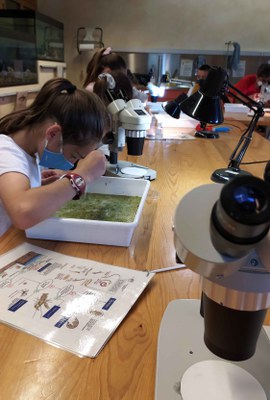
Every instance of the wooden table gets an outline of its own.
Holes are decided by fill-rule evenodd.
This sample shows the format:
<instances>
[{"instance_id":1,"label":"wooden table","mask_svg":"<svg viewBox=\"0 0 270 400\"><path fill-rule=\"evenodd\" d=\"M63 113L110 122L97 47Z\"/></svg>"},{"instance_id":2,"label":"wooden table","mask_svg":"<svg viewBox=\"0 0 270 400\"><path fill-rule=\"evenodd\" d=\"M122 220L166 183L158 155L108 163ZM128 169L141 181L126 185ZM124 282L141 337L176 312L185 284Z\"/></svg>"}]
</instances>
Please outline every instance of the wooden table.
<instances>
[{"instance_id":1,"label":"wooden table","mask_svg":"<svg viewBox=\"0 0 270 400\"><path fill-rule=\"evenodd\" d=\"M246 114L247 113L241 113L227 112L224 114L224 118L229 121L231 120L239 122L239 121L247 125L250 123L252 117ZM269 127L270 125L270 114L269 112L265 112L264 116L259 119L258 125Z\"/></svg>"},{"instance_id":2,"label":"wooden table","mask_svg":"<svg viewBox=\"0 0 270 400\"><path fill-rule=\"evenodd\" d=\"M157 274L138 301L96 359L81 358L49 345L34 337L0 324L0 396L2 400L154 400L154 393L157 346L158 335L161 319L166 307L171 300L182 298L201 298L200 277L188 269ZM210 174L217 168L228 165L228 158L244 126L238 123L231 133L225 133L215 140L201 139L180 141L164 141L150 140L146 141L143 156L135 160L141 164L157 170L157 180L152 182L142 216L129 248L27 239L23 232L12 228L0 239L0 253L5 252L24 241L65 254L91 259L135 269L155 269L175 265L175 253L172 228L174 211L182 196L194 187L204 183L210 183ZM245 157L245 161L264 160L269 159L270 149L270 142L256 133ZM265 164L256 164L245 167L253 174L262 177ZM134 157L128 157L123 152L120 157L134 162ZM270 324L269 311L265 323Z\"/></svg>"}]
</instances>

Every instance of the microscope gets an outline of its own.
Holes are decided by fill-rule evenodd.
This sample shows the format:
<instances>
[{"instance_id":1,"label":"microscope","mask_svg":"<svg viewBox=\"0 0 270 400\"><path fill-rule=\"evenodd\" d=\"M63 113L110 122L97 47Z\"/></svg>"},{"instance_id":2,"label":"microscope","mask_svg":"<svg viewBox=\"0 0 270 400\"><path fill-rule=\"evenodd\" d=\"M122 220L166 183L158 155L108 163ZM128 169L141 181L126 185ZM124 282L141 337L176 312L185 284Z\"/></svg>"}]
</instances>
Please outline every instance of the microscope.
<instances>
[{"instance_id":1,"label":"microscope","mask_svg":"<svg viewBox=\"0 0 270 400\"><path fill-rule=\"evenodd\" d=\"M185 195L177 206L174 219L174 243L178 259L202 277L202 300L176 300L170 303L164 315L160 328L156 383L156 400L164 398L177 399L179 395L181 399L247 399L265 400L270 399L270 342L262 326L270 301L270 184L261 179L250 175L239 175L224 185L216 184L208 184L197 187ZM207 378L209 388L218 378L218 368L221 364L227 368L221 373L225 379L230 394L223 395L221 385L213 398L209 393L206 397L199 393L199 397L191 397L191 387L184 387L185 376L202 364L203 369L195 372L196 377L202 376L211 364L211 374ZM180 379L177 397L175 388L176 376ZM168 380L162 379L165 372ZM196 302L194 308L189 302Z\"/></svg>"},{"instance_id":2,"label":"microscope","mask_svg":"<svg viewBox=\"0 0 270 400\"><path fill-rule=\"evenodd\" d=\"M270 85L267 83L262 83L259 96L259 100L264 103L270 100Z\"/></svg>"},{"instance_id":3,"label":"microscope","mask_svg":"<svg viewBox=\"0 0 270 400\"><path fill-rule=\"evenodd\" d=\"M139 178L153 180L156 178L156 171L144 166L139 165L131 162L123 161L118 161L118 152L123 150L124 146L127 145L127 154L133 156L140 156L143 152L144 143L146 132L150 127L151 121L151 117L144 107L143 103L138 99L132 99L127 101L126 97L122 91L116 92L112 89L107 89L107 96L110 102L107 108L111 116L112 130L105 137L102 142L109 145L109 163L106 170L113 175L120 177L131 178Z\"/></svg>"}]
</instances>

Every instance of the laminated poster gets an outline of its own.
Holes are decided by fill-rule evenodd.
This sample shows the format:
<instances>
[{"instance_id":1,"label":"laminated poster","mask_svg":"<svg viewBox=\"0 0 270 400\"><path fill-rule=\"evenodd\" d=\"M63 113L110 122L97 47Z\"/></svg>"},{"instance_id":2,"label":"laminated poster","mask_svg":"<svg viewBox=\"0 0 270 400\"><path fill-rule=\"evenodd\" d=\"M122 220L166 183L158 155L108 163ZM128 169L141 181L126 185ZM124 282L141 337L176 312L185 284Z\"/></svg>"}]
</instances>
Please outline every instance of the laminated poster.
<instances>
[{"instance_id":1,"label":"laminated poster","mask_svg":"<svg viewBox=\"0 0 270 400\"><path fill-rule=\"evenodd\" d=\"M180 65L180 76L191 77L192 77L193 67L193 60L189 59L182 59Z\"/></svg>"},{"instance_id":2,"label":"laminated poster","mask_svg":"<svg viewBox=\"0 0 270 400\"><path fill-rule=\"evenodd\" d=\"M68 256L25 243L0 256L0 321L11 326L33 335L51 344L80 356L96 357L144 290L154 275L146 272L129 269L75 257Z\"/></svg>"}]
</instances>

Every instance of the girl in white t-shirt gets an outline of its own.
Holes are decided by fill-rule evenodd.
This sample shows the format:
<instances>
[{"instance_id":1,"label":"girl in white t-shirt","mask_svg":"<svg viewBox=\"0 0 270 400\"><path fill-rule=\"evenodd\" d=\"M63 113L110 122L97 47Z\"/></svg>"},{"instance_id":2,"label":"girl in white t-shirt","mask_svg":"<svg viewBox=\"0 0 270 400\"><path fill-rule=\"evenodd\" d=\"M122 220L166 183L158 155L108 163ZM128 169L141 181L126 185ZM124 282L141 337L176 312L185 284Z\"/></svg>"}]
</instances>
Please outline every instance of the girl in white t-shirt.
<instances>
[{"instance_id":1,"label":"girl in white t-shirt","mask_svg":"<svg viewBox=\"0 0 270 400\"><path fill-rule=\"evenodd\" d=\"M68 80L61 78L56 78L49 81L44 85L31 105L25 109L7 115L0 119L0 236L13 224L17 228L26 229L51 216L68 201L74 198L79 198L84 192L87 184L104 174L106 165L106 159L103 153L96 149L101 141L109 123L109 117L104 105L98 96L85 90L79 90ZM60 171L71 169L76 161L79 161L75 169L66 174L60 175ZM50 169L44 170L40 175L40 165ZM59 171L51 169L56 167Z\"/></svg>"}]
</instances>

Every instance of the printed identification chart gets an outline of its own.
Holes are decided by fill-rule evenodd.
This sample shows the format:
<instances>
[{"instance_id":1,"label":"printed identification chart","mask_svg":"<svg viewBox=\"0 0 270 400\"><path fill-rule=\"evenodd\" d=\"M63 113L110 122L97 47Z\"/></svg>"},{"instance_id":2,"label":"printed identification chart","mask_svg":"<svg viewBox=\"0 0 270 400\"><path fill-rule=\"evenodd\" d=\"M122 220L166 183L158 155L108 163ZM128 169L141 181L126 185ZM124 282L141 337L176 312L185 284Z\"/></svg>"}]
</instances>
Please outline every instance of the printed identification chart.
<instances>
[{"instance_id":1,"label":"printed identification chart","mask_svg":"<svg viewBox=\"0 0 270 400\"><path fill-rule=\"evenodd\" d=\"M4 323L31 334L49 343L80 356L96 357L148 284L154 275L146 272L129 269L80 258L62 255L62 254L25 243L0 256L0 321Z\"/></svg>"}]
</instances>

